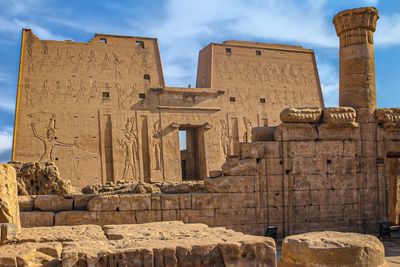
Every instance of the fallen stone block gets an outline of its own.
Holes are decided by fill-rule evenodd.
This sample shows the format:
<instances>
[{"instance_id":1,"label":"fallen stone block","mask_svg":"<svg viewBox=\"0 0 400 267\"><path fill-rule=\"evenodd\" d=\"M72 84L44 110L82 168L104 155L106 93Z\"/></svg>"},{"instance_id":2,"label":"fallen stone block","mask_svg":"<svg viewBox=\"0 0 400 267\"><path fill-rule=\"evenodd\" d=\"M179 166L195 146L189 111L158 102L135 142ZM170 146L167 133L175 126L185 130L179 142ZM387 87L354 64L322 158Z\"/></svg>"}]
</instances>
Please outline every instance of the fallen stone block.
<instances>
[{"instance_id":1,"label":"fallen stone block","mask_svg":"<svg viewBox=\"0 0 400 267\"><path fill-rule=\"evenodd\" d=\"M18 196L18 199L20 211L32 211L34 206L34 204L35 196Z\"/></svg>"},{"instance_id":2,"label":"fallen stone block","mask_svg":"<svg viewBox=\"0 0 400 267\"><path fill-rule=\"evenodd\" d=\"M219 193L225 193L248 192L255 192L255 176L223 176L216 178L205 178L204 181L208 192Z\"/></svg>"},{"instance_id":3,"label":"fallen stone block","mask_svg":"<svg viewBox=\"0 0 400 267\"><path fill-rule=\"evenodd\" d=\"M356 267L362 267L366 266L377 267L381 267L388 266L384 259L384 246L375 236L352 233L328 232L313 232L297 235L287 236L282 243L282 256L278 266L281 267L304 266L326 266L345 267L349 266Z\"/></svg>"},{"instance_id":4,"label":"fallen stone block","mask_svg":"<svg viewBox=\"0 0 400 267\"><path fill-rule=\"evenodd\" d=\"M318 133L315 124L307 123L281 123L277 128L275 132L275 141L313 141L317 140L318 136Z\"/></svg>"},{"instance_id":5,"label":"fallen stone block","mask_svg":"<svg viewBox=\"0 0 400 267\"><path fill-rule=\"evenodd\" d=\"M35 198L34 205L34 209L44 211L52 211L56 212L59 211L72 210L73 206L73 199L71 198L67 198L62 196L54 195L40 195Z\"/></svg>"},{"instance_id":6,"label":"fallen stone block","mask_svg":"<svg viewBox=\"0 0 400 267\"><path fill-rule=\"evenodd\" d=\"M308 107L304 108L300 107L290 107L281 111L280 116L281 121L285 123L318 123L320 120L322 112L322 109L318 107Z\"/></svg>"},{"instance_id":7,"label":"fallen stone block","mask_svg":"<svg viewBox=\"0 0 400 267\"><path fill-rule=\"evenodd\" d=\"M225 176L244 176L256 175L257 173L257 160L255 159L232 159L225 162L222 166L222 170Z\"/></svg>"},{"instance_id":8,"label":"fallen stone block","mask_svg":"<svg viewBox=\"0 0 400 267\"><path fill-rule=\"evenodd\" d=\"M16 173L14 168L10 165L4 164L0 164L0 223L11 223L16 225L18 229L20 229L20 219L18 199L17 190L17 186Z\"/></svg>"},{"instance_id":9,"label":"fallen stone block","mask_svg":"<svg viewBox=\"0 0 400 267\"><path fill-rule=\"evenodd\" d=\"M0 243L5 243L16 239L17 235L19 234L19 230L17 225L16 224L8 223L1 223L0 226Z\"/></svg>"},{"instance_id":10,"label":"fallen stone block","mask_svg":"<svg viewBox=\"0 0 400 267\"><path fill-rule=\"evenodd\" d=\"M135 194L131 195L126 194L128 195L120 195L119 198L119 210L124 211L145 210L150 210L151 208L151 194Z\"/></svg>"},{"instance_id":11,"label":"fallen stone block","mask_svg":"<svg viewBox=\"0 0 400 267\"><path fill-rule=\"evenodd\" d=\"M119 196L117 195L100 195L94 197L90 199L87 205L87 210L92 211L114 211L118 210L119 206Z\"/></svg>"},{"instance_id":12,"label":"fallen stone block","mask_svg":"<svg viewBox=\"0 0 400 267\"><path fill-rule=\"evenodd\" d=\"M22 212L20 213L21 217L21 223L22 227L30 227L49 226L53 226L54 224L54 212L29 211L31 212Z\"/></svg>"},{"instance_id":13,"label":"fallen stone block","mask_svg":"<svg viewBox=\"0 0 400 267\"><path fill-rule=\"evenodd\" d=\"M76 210L87 210L87 206L89 202L93 197L98 196L94 194L88 194L86 195L74 195L73 198L74 202L73 205L73 209Z\"/></svg>"}]
</instances>

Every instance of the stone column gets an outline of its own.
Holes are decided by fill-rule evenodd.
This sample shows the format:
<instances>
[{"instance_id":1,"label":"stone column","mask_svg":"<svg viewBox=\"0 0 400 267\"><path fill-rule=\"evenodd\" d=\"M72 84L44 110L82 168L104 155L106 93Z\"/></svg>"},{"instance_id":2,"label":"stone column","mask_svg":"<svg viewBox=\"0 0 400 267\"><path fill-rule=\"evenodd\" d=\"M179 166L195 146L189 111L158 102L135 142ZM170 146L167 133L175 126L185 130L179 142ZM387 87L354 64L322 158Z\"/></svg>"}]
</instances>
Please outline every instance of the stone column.
<instances>
[{"instance_id":1,"label":"stone column","mask_svg":"<svg viewBox=\"0 0 400 267\"><path fill-rule=\"evenodd\" d=\"M339 97L339 105L342 106L358 108L376 108L376 91L375 74L374 57L373 34L376 28L376 24L379 17L377 9L372 7L366 7L347 10L341 12L336 15L333 20L337 35L340 39L340 50L339 54L340 74Z\"/></svg>"}]
</instances>

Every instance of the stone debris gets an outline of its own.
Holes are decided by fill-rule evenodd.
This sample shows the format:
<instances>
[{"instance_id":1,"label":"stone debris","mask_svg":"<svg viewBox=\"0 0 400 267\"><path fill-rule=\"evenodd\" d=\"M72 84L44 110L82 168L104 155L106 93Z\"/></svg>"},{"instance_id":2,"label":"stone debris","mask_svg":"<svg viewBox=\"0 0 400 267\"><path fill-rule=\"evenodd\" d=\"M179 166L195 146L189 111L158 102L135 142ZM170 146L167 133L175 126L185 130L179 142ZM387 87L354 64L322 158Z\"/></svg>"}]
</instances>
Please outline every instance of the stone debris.
<instances>
[{"instance_id":1,"label":"stone debris","mask_svg":"<svg viewBox=\"0 0 400 267\"><path fill-rule=\"evenodd\" d=\"M269 237L253 236L247 235L220 227L216 228L210 228L203 224L187 224L177 221L153 223L135 225L108 225L103 227L88 225L69 227L65 226L24 229L23 233L14 243L1 246L0 253L0 266L61 266L65 267L80 266L190 266L197 263L202 266L276 266L276 250L274 241Z\"/></svg>"},{"instance_id":2,"label":"stone debris","mask_svg":"<svg viewBox=\"0 0 400 267\"><path fill-rule=\"evenodd\" d=\"M56 165L52 162L28 162L24 163L16 162L9 162L15 168L17 176L18 188L18 195L70 195L76 192L76 189L72 187L70 181L66 180L62 178Z\"/></svg>"},{"instance_id":3,"label":"stone debris","mask_svg":"<svg viewBox=\"0 0 400 267\"><path fill-rule=\"evenodd\" d=\"M201 192L205 192L205 187L203 181L186 181L181 183L163 182L154 183L138 182L123 181L119 181L116 183L109 182L104 185L89 185L83 188L82 191L83 194L101 194L105 195L110 194L136 194L159 193L164 193L169 194L182 193Z\"/></svg>"},{"instance_id":4,"label":"stone debris","mask_svg":"<svg viewBox=\"0 0 400 267\"><path fill-rule=\"evenodd\" d=\"M384 248L382 243L374 236L354 233L350 233L332 232L328 231L326 232L313 232L286 237L282 243L282 256L278 266L280 267L313 266L358 267L378 267L390 266L385 262L384 255Z\"/></svg>"},{"instance_id":5,"label":"stone debris","mask_svg":"<svg viewBox=\"0 0 400 267\"><path fill-rule=\"evenodd\" d=\"M19 232L20 226L20 218L18 201L17 188L16 174L15 170L12 166L0 164L0 223L10 224L14 224ZM6 239L9 231L7 230L10 227L2 225L1 233L2 231L1 238ZM7 234L3 235L3 229L8 228L4 230Z\"/></svg>"}]
</instances>

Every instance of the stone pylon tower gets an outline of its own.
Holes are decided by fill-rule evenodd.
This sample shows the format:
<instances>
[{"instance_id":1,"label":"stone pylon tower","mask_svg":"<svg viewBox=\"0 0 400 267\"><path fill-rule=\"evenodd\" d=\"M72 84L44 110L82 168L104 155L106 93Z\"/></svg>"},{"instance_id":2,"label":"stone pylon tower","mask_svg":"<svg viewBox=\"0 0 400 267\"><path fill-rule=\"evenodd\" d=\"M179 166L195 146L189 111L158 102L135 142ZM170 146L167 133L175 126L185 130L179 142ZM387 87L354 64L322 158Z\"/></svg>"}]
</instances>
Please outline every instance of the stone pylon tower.
<instances>
[{"instance_id":1,"label":"stone pylon tower","mask_svg":"<svg viewBox=\"0 0 400 267\"><path fill-rule=\"evenodd\" d=\"M376 87L375 76L374 57L373 34L376 28L378 18L378 12L376 8L372 7L366 7L347 10L341 12L336 15L333 20L337 35L340 39L340 74L339 97L339 105L344 106L358 108L376 108Z\"/></svg>"}]
</instances>

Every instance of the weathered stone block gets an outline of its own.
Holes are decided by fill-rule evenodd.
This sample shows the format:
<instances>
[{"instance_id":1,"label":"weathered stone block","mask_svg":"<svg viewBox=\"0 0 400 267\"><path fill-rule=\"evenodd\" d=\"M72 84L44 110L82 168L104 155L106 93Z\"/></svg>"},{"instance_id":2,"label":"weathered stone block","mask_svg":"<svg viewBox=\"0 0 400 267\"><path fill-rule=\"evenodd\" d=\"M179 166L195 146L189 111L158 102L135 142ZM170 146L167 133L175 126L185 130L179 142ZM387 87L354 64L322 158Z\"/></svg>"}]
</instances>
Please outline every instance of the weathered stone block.
<instances>
[{"instance_id":1,"label":"weathered stone block","mask_svg":"<svg viewBox=\"0 0 400 267\"><path fill-rule=\"evenodd\" d=\"M285 123L318 123L320 120L322 112L322 109L318 107L308 107L304 108L300 107L289 107L281 111L280 116L281 121Z\"/></svg>"},{"instance_id":2,"label":"weathered stone block","mask_svg":"<svg viewBox=\"0 0 400 267\"><path fill-rule=\"evenodd\" d=\"M136 194L130 195L132 194L128 195L120 195L119 198L119 210L122 211L147 210L151 210L151 194Z\"/></svg>"},{"instance_id":3,"label":"weathered stone block","mask_svg":"<svg viewBox=\"0 0 400 267\"><path fill-rule=\"evenodd\" d=\"M152 194L151 197L151 209L154 210L161 210L161 195L163 194Z\"/></svg>"},{"instance_id":4,"label":"weathered stone block","mask_svg":"<svg viewBox=\"0 0 400 267\"><path fill-rule=\"evenodd\" d=\"M93 197L97 196L98 195L90 194L84 195L74 195L73 198L74 199L73 208L75 210L87 210L87 206L89 202Z\"/></svg>"},{"instance_id":5,"label":"weathered stone block","mask_svg":"<svg viewBox=\"0 0 400 267\"><path fill-rule=\"evenodd\" d=\"M215 208L226 209L232 208L232 203L231 199L238 193L212 193L214 201L214 206Z\"/></svg>"},{"instance_id":6,"label":"weathered stone block","mask_svg":"<svg viewBox=\"0 0 400 267\"><path fill-rule=\"evenodd\" d=\"M98 225L102 225L123 224L133 224L137 223L136 216L136 211L128 210L130 211L103 211L97 212L96 216L97 220L96 220Z\"/></svg>"},{"instance_id":7,"label":"weathered stone block","mask_svg":"<svg viewBox=\"0 0 400 267\"><path fill-rule=\"evenodd\" d=\"M178 220L178 211L176 210L162 210L161 213L161 220L164 221L174 221Z\"/></svg>"},{"instance_id":8,"label":"weathered stone block","mask_svg":"<svg viewBox=\"0 0 400 267\"><path fill-rule=\"evenodd\" d=\"M96 196L89 200L89 201L87 205L87 210L92 211L113 211L118 210L119 206L119 196L117 195L104 195L106 196L98 195L100 196Z\"/></svg>"},{"instance_id":9,"label":"weathered stone block","mask_svg":"<svg viewBox=\"0 0 400 267\"><path fill-rule=\"evenodd\" d=\"M223 176L216 178L212 179L206 178L204 181L206 188L208 192L218 193L239 192L255 192L255 176Z\"/></svg>"},{"instance_id":10,"label":"weathered stone block","mask_svg":"<svg viewBox=\"0 0 400 267\"><path fill-rule=\"evenodd\" d=\"M254 208L242 208L240 209L228 209L230 210L222 209L217 209L215 210L215 214L214 223L216 224L220 224L228 222L232 224L245 224L252 223L256 222L256 209Z\"/></svg>"},{"instance_id":11,"label":"weathered stone block","mask_svg":"<svg viewBox=\"0 0 400 267\"><path fill-rule=\"evenodd\" d=\"M94 224L98 224L97 213L98 212L88 211L61 211L63 212L58 212L55 216L55 225L75 225Z\"/></svg>"},{"instance_id":12,"label":"weathered stone block","mask_svg":"<svg viewBox=\"0 0 400 267\"><path fill-rule=\"evenodd\" d=\"M179 194L162 194L161 197L161 209L165 210L174 209L179 209Z\"/></svg>"},{"instance_id":13,"label":"weathered stone block","mask_svg":"<svg viewBox=\"0 0 400 267\"><path fill-rule=\"evenodd\" d=\"M223 174L222 170L213 170L209 171L209 176L210 178L214 178L222 176Z\"/></svg>"},{"instance_id":14,"label":"weathered stone block","mask_svg":"<svg viewBox=\"0 0 400 267\"><path fill-rule=\"evenodd\" d=\"M353 126L357 125L356 123L356 119L357 115L355 109L351 107L329 107L331 108L327 108L323 109L323 122L329 124L333 126L340 127Z\"/></svg>"},{"instance_id":15,"label":"weathered stone block","mask_svg":"<svg viewBox=\"0 0 400 267\"><path fill-rule=\"evenodd\" d=\"M186 223L204 223L210 226L214 224L214 214L215 210L213 209L204 209L200 210L179 210L178 215L179 215L179 219Z\"/></svg>"},{"instance_id":16,"label":"weathered stone block","mask_svg":"<svg viewBox=\"0 0 400 267\"><path fill-rule=\"evenodd\" d=\"M274 132L275 128L273 127L264 126L262 127L253 127L251 131L251 141L254 142L260 142L273 141L274 139Z\"/></svg>"},{"instance_id":17,"label":"weathered stone block","mask_svg":"<svg viewBox=\"0 0 400 267\"><path fill-rule=\"evenodd\" d=\"M34 206L34 202L35 196L18 196L18 199L20 211L32 211Z\"/></svg>"},{"instance_id":18,"label":"weathered stone block","mask_svg":"<svg viewBox=\"0 0 400 267\"><path fill-rule=\"evenodd\" d=\"M179 209L192 209L192 194L180 194L179 197Z\"/></svg>"},{"instance_id":19,"label":"weathered stone block","mask_svg":"<svg viewBox=\"0 0 400 267\"><path fill-rule=\"evenodd\" d=\"M54 212L46 212L34 211L31 211L27 212L22 212L20 213L21 217L21 223L22 227L35 227L50 226L54 226Z\"/></svg>"},{"instance_id":20,"label":"weathered stone block","mask_svg":"<svg viewBox=\"0 0 400 267\"><path fill-rule=\"evenodd\" d=\"M264 142L252 142L250 143L242 143L240 144L241 152L241 158L244 159L255 159L264 157L265 153L265 147Z\"/></svg>"},{"instance_id":21,"label":"weathered stone block","mask_svg":"<svg viewBox=\"0 0 400 267\"><path fill-rule=\"evenodd\" d=\"M213 194L211 193L197 193L192 194L192 209L210 209L214 208L214 201Z\"/></svg>"},{"instance_id":22,"label":"weathered stone block","mask_svg":"<svg viewBox=\"0 0 400 267\"><path fill-rule=\"evenodd\" d=\"M275 141L314 141L318 139L318 133L315 125L314 124L304 123L281 123L277 128L275 132Z\"/></svg>"},{"instance_id":23,"label":"weathered stone block","mask_svg":"<svg viewBox=\"0 0 400 267\"><path fill-rule=\"evenodd\" d=\"M258 193L252 193L248 192L246 193L236 193L230 198L231 200L231 204L232 208L253 208L257 207L256 195L257 197Z\"/></svg>"},{"instance_id":24,"label":"weathered stone block","mask_svg":"<svg viewBox=\"0 0 400 267\"><path fill-rule=\"evenodd\" d=\"M319 141L320 140L340 140L347 141L345 140L355 141L360 139L360 131L358 127L337 127L327 124L322 124L318 126Z\"/></svg>"},{"instance_id":25,"label":"weathered stone block","mask_svg":"<svg viewBox=\"0 0 400 267\"><path fill-rule=\"evenodd\" d=\"M66 198L62 196L54 195L40 195L35 198L34 204L34 208L37 210L46 211L55 211L72 210L73 206L73 199L71 198Z\"/></svg>"},{"instance_id":26,"label":"weathered stone block","mask_svg":"<svg viewBox=\"0 0 400 267\"><path fill-rule=\"evenodd\" d=\"M368 235L364 235L353 233L327 232L314 232L286 237L282 243L282 256L278 266L282 267L291 266L330 266L334 263L335 266L352 266L356 267L369 266L387 266L384 259L384 248L382 244L376 237Z\"/></svg>"},{"instance_id":27,"label":"weathered stone block","mask_svg":"<svg viewBox=\"0 0 400 267\"><path fill-rule=\"evenodd\" d=\"M301 141L297 141L299 142L288 142L287 145L287 155L290 157L314 157L316 154L316 146L317 142Z\"/></svg>"},{"instance_id":28,"label":"weathered stone block","mask_svg":"<svg viewBox=\"0 0 400 267\"><path fill-rule=\"evenodd\" d=\"M14 168L10 165L0 164L0 223L11 223L16 224L19 231L20 227L20 219L18 199L17 190L17 186L16 173Z\"/></svg>"},{"instance_id":29,"label":"weathered stone block","mask_svg":"<svg viewBox=\"0 0 400 267\"><path fill-rule=\"evenodd\" d=\"M161 211L162 210L143 210L139 211L136 211L136 216L137 222L138 224L152 222L158 222L162 220Z\"/></svg>"},{"instance_id":30,"label":"weathered stone block","mask_svg":"<svg viewBox=\"0 0 400 267\"><path fill-rule=\"evenodd\" d=\"M17 236L20 231L19 230L19 226L15 225L17 224L9 223L0 223L0 243L5 243L16 239Z\"/></svg>"},{"instance_id":31,"label":"weathered stone block","mask_svg":"<svg viewBox=\"0 0 400 267\"><path fill-rule=\"evenodd\" d=\"M256 159L241 159L239 160L233 159L226 161L222 166L222 168L224 175L229 176L241 176L245 175L247 176L252 175L256 175L257 173L257 163Z\"/></svg>"}]
</instances>

